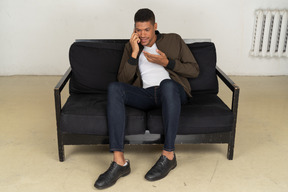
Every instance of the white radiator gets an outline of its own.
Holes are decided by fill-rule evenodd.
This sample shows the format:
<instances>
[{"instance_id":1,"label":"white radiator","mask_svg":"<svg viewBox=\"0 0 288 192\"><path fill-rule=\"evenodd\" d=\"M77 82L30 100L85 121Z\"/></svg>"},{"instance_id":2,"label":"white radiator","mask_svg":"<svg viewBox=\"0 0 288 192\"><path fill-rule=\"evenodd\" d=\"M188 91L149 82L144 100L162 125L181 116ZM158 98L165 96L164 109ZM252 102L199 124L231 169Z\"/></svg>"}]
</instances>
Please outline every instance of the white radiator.
<instances>
[{"instance_id":1,"label":"white radiator","mask_svg":"<svg viewBox=\"0 0 288 192\"><path fill-rule=\"evenodd\" d=\"M265 57L265 56L276 57L274 56L283 57L288 57L288 42L287 44L288 38L288 10L257 10L255 13L255 19L252 46L250 51L250 55L256 56L260 56Z\"/></svg>"}]
</instances>

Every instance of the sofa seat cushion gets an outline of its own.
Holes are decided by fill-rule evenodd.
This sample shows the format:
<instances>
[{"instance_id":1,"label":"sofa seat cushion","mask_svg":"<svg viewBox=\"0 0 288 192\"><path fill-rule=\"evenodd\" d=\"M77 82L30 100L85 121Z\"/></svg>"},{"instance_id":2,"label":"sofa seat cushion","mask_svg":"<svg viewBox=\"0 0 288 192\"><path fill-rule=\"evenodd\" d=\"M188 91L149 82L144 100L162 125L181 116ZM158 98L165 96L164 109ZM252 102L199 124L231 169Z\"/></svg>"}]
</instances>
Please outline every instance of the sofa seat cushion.
<instances>
[{"instance_id":1,"label":"sofa seat cushion","mask_svg":"<svg viewBox=\"0 0 288 192\"><path fill-rule=\"evenodd\" d=\"M233 114L229 108L222 101L217 95L199 95L192 97L188 103L184 105L182 105L178 131L178 135L198 134L213 133L231 131L233 123ZM155 134L163 134L164 132L162 121L161 109L155 109L148 112L147 117L148 118L147 123L150 133Z\"/></svg>"},{"instance_id":2,"label":"sofa seat cushion","mask_svg":"<svg viewBox=\"0 0 288 192\"><path fill-rule=\"evenodd\" d=\"M95 134L101 136L108 136L108 131L106 113L106 107L107 103L106 98L107 94L74 94L69 97L67 101L63 107L61 114L60 124L60 128L62 132L70 133L85 134ZM146 129L146 116L145 112L132 108L126 106L126 111L127 117L126 135L144 134Z\"/></svg>"}]
</instances>

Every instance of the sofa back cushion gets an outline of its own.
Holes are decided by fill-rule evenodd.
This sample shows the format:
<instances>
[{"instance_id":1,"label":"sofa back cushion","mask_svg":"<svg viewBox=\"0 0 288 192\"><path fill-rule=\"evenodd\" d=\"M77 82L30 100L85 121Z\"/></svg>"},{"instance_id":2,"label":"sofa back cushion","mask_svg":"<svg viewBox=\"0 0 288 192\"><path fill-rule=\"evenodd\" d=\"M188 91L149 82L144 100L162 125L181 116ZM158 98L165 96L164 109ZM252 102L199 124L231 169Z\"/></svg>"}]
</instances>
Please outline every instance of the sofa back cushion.
<instances>
[{"instance_id":1,"label":"sofa back cushion","mask_svg":"<svg viewBox=\"0 0 288 192\"><path fill-rule=\"evenodd\" d=\"M106 93L109 83L117 81L117 75L125 44L129 40L91 40L93 41L81 42L76 42L71 45L69 53L70 64L72 69L72 75L70 81L70 93ZM200 73L198 77L194 79L188 79L192 90L192 94L218 94L218 83L216 75L216 52L214 44L210 42L202 42L200 43L195 43L187 44L199 65Z\"/></svg>"},{"instance_id":2,"label":"sofa back cushion","mask_svg":"<svg viewBox=\"0 0 288 192\"><path fill-rule=\"evenodd\" d=\"M218 92L218 80L216 74L216 52L215 45L211 42L201 42L197 43L187 44L187 45L193 54L199 66L200 70L199 76L197 78L193 79L188 79L191 87L192 93L192 95L199 94L217 94Z\"/></svg>"},{"instance_id":3,"label":"sofa back cushion","mask_svg":"<svg viewBox=\"0 0 288 192\"><path fill-rule=\"evenodd\" d=\"M124 48L125 42L121 41L116 43L114 42L95 41L93 42L76 42L71 45L69 53L70 64L72 69L72 75L70 81L69 90L70 88L70 94L77 93L106 93L108 85L112 82L117 81L117 76L118 70L121 60Z\"/></svg>"}]
</instances>

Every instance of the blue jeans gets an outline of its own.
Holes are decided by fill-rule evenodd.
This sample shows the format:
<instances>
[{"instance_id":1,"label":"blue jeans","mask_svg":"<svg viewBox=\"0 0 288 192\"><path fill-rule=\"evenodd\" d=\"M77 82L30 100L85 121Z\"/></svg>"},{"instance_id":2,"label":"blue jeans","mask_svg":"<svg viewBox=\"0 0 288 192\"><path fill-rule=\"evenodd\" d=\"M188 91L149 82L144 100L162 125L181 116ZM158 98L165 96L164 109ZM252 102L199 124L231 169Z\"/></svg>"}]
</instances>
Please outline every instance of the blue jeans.
<instances>
[{"instance_id":1,"label":"blue jeans","mask_svg":"<svg viewBox=\"0 0 288 192\"><path fill-rule=\"evenodd\" d=\"M164 146L164 150L169 151L175 151L175 140L178 128L179 120L181 109L181 104L187 103L187 96L185 91L183 87L178 83L169 79L161 81L160 86L146 88L146 89L137 87L124 83L118 82L114 82L109 85L108 91L108 95L107 114L109 133L110 147L110 151L124 151L124 144L125 134L126 120L125 105L143 110L147 110L159 107L162 107L162 116L164 129L165 139Z\"/></svg>"}]
</instances>

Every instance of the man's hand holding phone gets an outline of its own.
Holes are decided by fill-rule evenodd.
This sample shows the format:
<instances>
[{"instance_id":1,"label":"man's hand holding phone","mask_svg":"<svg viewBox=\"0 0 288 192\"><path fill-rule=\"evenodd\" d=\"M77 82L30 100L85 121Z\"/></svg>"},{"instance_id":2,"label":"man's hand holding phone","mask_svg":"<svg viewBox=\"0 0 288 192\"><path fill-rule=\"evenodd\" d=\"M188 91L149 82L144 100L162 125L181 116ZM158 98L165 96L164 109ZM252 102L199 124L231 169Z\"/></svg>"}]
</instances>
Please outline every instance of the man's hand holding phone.
<instances>
[{"instance_id":1,"label":"man's hand holding phone","mask_svg":"<svg viewBox=\"0 0 288 192\"><path fill-rule=\"evenodd\" d=\"M132 54L131 56L136 59L138 55L139 51L139 47L138 42L139 44L141 40L140 39L138 35L134 30L131 36L130 41L130 42L132 49Z\"/></svg>"}]
</instances>

